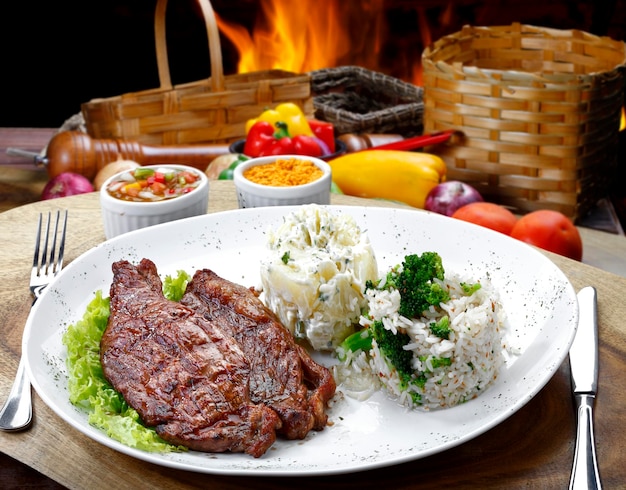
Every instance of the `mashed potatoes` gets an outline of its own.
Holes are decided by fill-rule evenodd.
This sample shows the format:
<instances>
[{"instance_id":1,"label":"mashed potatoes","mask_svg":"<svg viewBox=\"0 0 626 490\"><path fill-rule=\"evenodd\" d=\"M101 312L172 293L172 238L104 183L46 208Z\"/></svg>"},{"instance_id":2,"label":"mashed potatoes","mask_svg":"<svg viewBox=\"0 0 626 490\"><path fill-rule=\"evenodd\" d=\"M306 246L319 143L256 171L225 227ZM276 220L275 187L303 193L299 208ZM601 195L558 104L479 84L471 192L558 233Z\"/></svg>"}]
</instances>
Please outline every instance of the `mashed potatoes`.
<instances>
[{"instance_id":1,"label":"mashed potatoes","mask_svg":"<svg viewBox=\"0 0 626 490\"><path fill-rule=\"evenodd\" d=\"M362 308L368 306L363 291L367 280L375 280L379 274L374 252L366 234L361 231L352 217L315 205L306 205L285 217L284 223L270 233L268 243L270 255L262 261L260 272L265 304L273 311L296 338L306 338L315 350L331 350L353 331L359 320Z\"/></svg>"}]
</instances>

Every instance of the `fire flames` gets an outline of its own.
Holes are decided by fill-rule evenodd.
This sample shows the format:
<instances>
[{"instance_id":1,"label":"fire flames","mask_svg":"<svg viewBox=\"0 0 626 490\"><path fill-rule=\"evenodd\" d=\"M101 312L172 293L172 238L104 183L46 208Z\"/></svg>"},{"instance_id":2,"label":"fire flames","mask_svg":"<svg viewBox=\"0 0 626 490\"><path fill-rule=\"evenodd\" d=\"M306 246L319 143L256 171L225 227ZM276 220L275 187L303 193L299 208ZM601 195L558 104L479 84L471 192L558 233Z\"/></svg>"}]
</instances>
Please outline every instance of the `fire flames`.
<instances>
[{"instance_id":1,"label":"fire flames","mask_svg":"<svg viewBox=\"0 0 626 490\"><path fill-rule=\"evenodd\" d=\"M239 54L237 73L243 73L274 69L281 69L297 73L344 65L357 65L375 71L390 72L389 67L384 67L382 59L389 54L383 52L386 33L384 0L362 0L358 3L342 0L298 0L297 5L287 0L265 0L260 2L255 24L251 32L241 24L227 21L215 13L219 29L233 44ZM404 53L394 53L396 67L404 62L404 66L400 73L387 73L419 86L423 83L419 52L409 56ZM415 9L421 38L422 48L431 44L432 37L425 8L417 5ZM453 24L453 2L449 1L438 20L441 26ZM626 129L626 115L622 109L620 130Z\"/></svg>"},{"instance_id":2,"label":"fire flames","mask_svg":"<svg viewBox=\"0 0 626 490\"><path fill-rule=\"evenodd\" d=\"M336 66L354 64L377 70L377 61L380 51L384 0L363 0L355 10L353 3L340 0L300 0L296 3L280 0L268 0L259 3L260 11L251 34L243 25L229 22L217 15L217 20L220 31L233 43L239 54L238 73L274 69L281 69L298 73Z\"/></svg>"}]
</instances>

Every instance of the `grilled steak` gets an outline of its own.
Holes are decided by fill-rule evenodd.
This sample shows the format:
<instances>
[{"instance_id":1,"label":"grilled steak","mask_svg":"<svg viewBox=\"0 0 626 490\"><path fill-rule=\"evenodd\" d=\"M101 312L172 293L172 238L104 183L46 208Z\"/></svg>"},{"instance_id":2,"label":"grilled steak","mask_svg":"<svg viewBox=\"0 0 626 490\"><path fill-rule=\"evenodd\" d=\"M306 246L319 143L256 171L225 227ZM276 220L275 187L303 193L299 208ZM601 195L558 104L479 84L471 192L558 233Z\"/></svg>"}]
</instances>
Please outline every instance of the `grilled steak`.
<instances>
[{"instance_id":1,"label":"grilled steak","mask_svg":"<svg viewBox=\"0 0 626 490\"><path fill-rule=\"evenodd\" d=\"M289 439L301 439L311 430L323 430L327 421L325 406L335 392L335 382L329 370L315 362L303 348L295 342L292 336L271 311L249 289L226 280L209 270L199 270L195 274L180 302L208 320L207 324L216 323L221 329L234 337L241 348L250 365L250 398L256 403L265 404L278 414L283 424L278 431Z\"/></svg>"},{"instance_id":2,"label":"grilled steak","mask_svg":"<svg viewBox=\"0 0 626 490\"><path fill-rule=\"evenodd\" d=\"M166 441L200 451L215 452L244 452L259 458L273 443L281 423L276 413L265 405L258 403L257 389L253 401L249 391L251 368L241 348L228 331L183 305L166 299L162 294L162 285L155 266L151 261L145 259L136 267L125 261L116 262L113 266L114 277L110 292L110 319L101 341L101 361L105 376L113 386L138 413L146 424L155 427L158 434Z\"/></svg>"}]
</instances>

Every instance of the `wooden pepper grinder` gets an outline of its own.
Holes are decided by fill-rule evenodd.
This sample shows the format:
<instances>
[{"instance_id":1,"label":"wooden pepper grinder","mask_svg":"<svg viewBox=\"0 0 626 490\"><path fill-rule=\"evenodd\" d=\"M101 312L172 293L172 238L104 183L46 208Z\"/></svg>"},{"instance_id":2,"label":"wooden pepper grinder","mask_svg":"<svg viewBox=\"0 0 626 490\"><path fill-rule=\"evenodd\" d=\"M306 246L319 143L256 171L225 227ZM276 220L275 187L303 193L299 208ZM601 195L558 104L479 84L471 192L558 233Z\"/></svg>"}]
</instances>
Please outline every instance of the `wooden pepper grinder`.
<instances>
[{"instance_id":1,"label":"wooden pepper grinder","mask_svg":"<svg viewBox=\"0 0 626 490\"><path fill-rule=\"evenodd\" d=\"M138 142L113 139L94 139L84 133L77 131L63 131L54 136L50 141L47 147L46 156L41 162L46 166L50 179L64 172L72 172L80 174L92 181L98 171L107 164L120 159L132 160L142 165L168 164L179 164L191 166L200 170L205 171L210 162L219 156L229 153L229 144L217 144L180 145L168 146L153 146L142 144Z\"/></svg>"},{"instance_id":2,"label":"wooden pepper grinder","mask_svg":"<svg viewBox=\"0 0 626 490\"><path fill-rule=\"evenodd\" d=\"M344 142L347 148L347 152L355 152L383 145L400 141L404 139L402 135L396 134L362 134L346 133L338 137L338 139Z\"/></svg>"}]
</instances>

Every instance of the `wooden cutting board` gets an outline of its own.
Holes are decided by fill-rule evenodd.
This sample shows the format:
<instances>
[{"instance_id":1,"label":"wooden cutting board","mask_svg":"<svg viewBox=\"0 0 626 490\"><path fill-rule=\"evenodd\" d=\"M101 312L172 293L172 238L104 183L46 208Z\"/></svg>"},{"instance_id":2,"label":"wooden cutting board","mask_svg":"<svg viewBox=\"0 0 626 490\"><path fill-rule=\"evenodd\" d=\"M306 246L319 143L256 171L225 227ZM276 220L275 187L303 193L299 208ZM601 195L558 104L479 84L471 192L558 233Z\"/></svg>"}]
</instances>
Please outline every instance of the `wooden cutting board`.
<instances>
[{"instance_id":1,"label":"wooden cutting board","mask_svg":"<svg viewBox=\"0 0 626 490\"><path fill-rule=\"evenodd\" d=\"M567 488L574 448L575 421L570 391L569 366L565 361L545 388L518 412L483 435L444 453L408 463L354 474L310 478L284 477L251 478L236 476L207 475L170 469L140 461L100 445L73 429L49 409L38 396L34 397L35 421L32 429L21 433L0 433L0 450L69 488L158 488L173 489L204 488L221 489L318 488L322 486L332 489L392 488L396 489L425 488L440 489L443 485L458 488ZM67 242L66 257L68 262L104 240L97 194L87 194L43 203L30 204L0 214L0 232L2 236L0 251L0 305L0 398L7 396L18 363L22 331L30 309L31 299L28 290L28 278L37 217L40 211L70 208L68 225L71 235ZM600 337L600 384L595 413L597 450L605 488L620 488L626 481L626 433L626 325L626 278L552 254L546 253L569 278L576 290L589 285L597 287ZM232 182L212 182L209 209L213 212L237 208ZM333 204L391 206L395 204L334 195ZM602 241L606 233L600 233L594 240Z\"/></svg>"}]
</instances>

